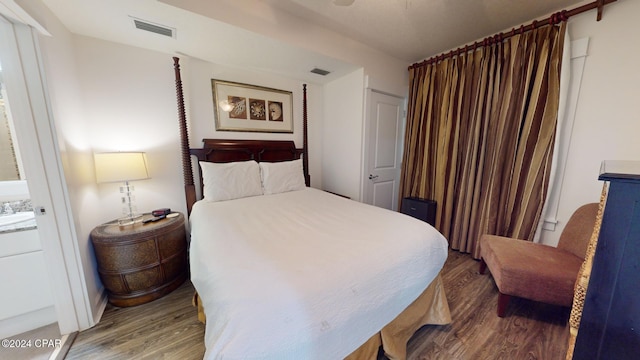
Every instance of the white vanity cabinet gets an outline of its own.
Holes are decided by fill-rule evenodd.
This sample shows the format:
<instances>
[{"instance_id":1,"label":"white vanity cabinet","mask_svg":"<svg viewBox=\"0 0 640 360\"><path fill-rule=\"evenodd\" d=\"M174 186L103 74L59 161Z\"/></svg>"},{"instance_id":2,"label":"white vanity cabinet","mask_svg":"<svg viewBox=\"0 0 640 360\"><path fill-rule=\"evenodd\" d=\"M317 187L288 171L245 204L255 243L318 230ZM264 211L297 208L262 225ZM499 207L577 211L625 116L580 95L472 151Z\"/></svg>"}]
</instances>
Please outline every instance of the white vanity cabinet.
<instances>
[{"instance_id":1,"label":"white vanity cabinet","mask_svg":"<svg viewBox=\"0 0 640 360\"><path fill-rule=\"evenodd\" d=\"M45 261L37 229L0 232L0 295L0 338L5 338L56 322L56 316L51 288L45 265Z\"/></svg>"}]
</instances>

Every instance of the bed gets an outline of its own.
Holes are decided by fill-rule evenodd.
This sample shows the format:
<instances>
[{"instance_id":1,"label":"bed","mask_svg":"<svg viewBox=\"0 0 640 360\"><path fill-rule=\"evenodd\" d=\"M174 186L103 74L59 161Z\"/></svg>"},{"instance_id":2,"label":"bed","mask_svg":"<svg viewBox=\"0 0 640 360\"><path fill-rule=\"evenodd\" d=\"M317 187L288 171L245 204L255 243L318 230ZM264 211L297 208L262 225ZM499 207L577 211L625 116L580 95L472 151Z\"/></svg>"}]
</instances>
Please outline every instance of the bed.
<instances>
[{"instance_id":1,"label":"bed","mask_svg":"<svg viewBox=\"0 0 640 360\"><path fill-rule=\"evenodd\" d=\"M190 255L191 280L197 292L197 302L207 320L205 333L206 359L376 359L380 346L390 359L406 358L406 343L416 330L426 324L447 324L451 319L439 272L447 256L447 241L430 225L405 215L364 204L309 187L306 123L306 87L303 87L303 148L297 149L293 141L204 139L202 148L189 149L178 62L174 59L178 97L185 190L191 230ZM197 158L197 186L194 180L191 157Z\"/></svg>"}]
</instances>

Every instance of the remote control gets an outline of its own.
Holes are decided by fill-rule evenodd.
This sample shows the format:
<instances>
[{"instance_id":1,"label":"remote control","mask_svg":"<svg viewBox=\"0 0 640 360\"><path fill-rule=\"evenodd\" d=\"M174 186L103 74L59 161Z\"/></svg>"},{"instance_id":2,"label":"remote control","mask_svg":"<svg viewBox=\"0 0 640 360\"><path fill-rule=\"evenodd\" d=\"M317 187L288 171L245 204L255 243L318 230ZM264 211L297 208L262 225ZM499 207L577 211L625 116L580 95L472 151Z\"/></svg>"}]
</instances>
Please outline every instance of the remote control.
<instances>
[{"instance_id":1,"label":"remote control","mask_svg":"<svg viewBox=\"0 0 640 360\"><path fill-rule=\"evenodd\" d=\"M146 224L150 222L153 222L164 219L167 216L165 215L161 215L163 216L155 217L143 220L143 224Z\"/></svg>"}]
</instances>

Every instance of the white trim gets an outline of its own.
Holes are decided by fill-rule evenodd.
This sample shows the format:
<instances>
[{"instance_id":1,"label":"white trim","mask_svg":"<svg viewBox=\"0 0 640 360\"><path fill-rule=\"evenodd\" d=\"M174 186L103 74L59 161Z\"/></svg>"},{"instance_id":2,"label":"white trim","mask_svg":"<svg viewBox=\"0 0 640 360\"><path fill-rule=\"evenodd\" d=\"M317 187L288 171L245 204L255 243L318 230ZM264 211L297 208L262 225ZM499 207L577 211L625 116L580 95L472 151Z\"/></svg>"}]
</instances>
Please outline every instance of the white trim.
<instances>
[{"instance_id":1,"label":"white trim","mask_svg":"<svg viewBox=\"0 0 640 360\"><path fill-rule=\"evenodd\" d=\"M544 219L542 226L542 230L554 231L558 222L557 216L562 190L564 183L564 176L568 154L570 146L581 84L588 50L589 38L582 38L570 42L571 51L569 75L570 76L569 87L563 121L559 122L559 126L555 150L557 156L556 173L552 178L551 189L547 200L546 211L543 213ZM563 69L564 73L568 69Z\"/></svg>"},{"instance_id":2,"label":"white trim","mask_svg":"<svg viewBox=\"0 0 640 360\"><path fill-rule=\"evenodd\" d=\"M21 23L30 26L34 28L43 35L48 36L52 36L43 26L34 19L23 9L13 0L0 0L0 13L6 17L13 20L13 22Z\"/></svg>"},{"instance_id":3,"label":"white trim","mask_svg":"<svg viewBox=\"0 0 640 360\"><path fill-rule=\"evenodd\" d=\"M38 67L38 72L33 69L33 82L37 87L36 91L43 102L39 119L38 130L39 134L44 132L49 141L47 151L42 154L47 170L47 178L53 200L54 210L61 235L60 242L63 248L67 276L71 284L72 295L74 299L78 328L71 328L64 332L61 325L61 333L65 334L89 328L95 325L90 304L88 300L88 291L82 261L69 193L63 167L53 116L53 112L48 94L48 89L42 55L39 45L38 34L32 29L30 33L34 48Z\"/></svg>"},{"instance_id":4,"label":"white trim","mask_svg":"<svg viewBox=\"0 0 640 360\"><path fill-rule=\"evenodd\" d=\"M105 310L108 303L108 295L104 286L102 286L96 297L94 309L96 309L93 318L93 322L90 326L97 324L100 320ZM83 329L85 328L81 328L81 330Z\"/></svg>"}]
</instances>

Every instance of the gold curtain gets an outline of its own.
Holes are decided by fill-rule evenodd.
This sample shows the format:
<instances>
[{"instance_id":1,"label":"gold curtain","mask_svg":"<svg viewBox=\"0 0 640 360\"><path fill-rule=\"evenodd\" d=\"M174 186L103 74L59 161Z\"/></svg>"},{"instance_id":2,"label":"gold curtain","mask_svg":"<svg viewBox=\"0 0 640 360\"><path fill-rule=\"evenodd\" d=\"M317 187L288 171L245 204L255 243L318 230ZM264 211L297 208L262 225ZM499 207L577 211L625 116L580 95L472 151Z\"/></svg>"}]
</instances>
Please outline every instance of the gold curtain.
<instances>
[{"instance_id":1,"label":"gold curtain","mask_svg":"<svg viewBox=\"0 0 640 360\"><path fill-rule=\"evenodd\" d=\"M437 200L436 228L448 238L451 248L479 257L478 237L484 233L532 240L543 207L549 180L558 109L560 69L566 22L558 26L545 26L472 51L431 64L412 68L410 72L410 89L401 186L402 197L413 196Z\"/></svg>"}]
</instances>

